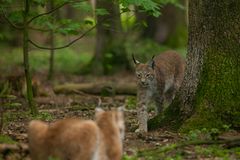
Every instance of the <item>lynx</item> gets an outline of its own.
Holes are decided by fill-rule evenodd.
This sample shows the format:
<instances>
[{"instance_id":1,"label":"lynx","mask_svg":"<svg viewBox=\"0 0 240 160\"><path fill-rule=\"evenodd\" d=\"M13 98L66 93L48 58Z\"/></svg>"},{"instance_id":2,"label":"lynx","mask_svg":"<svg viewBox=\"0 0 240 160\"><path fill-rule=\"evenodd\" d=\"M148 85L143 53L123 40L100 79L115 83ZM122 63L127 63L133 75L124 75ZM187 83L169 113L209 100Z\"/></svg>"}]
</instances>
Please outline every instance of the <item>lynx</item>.
<instances>
[{"instance_id":1,"label":"lynx","mask_svg":"<svg viewBox=\"0 0 240 160\"><path fill-rule=\"evenodd\" d=\"M67 119L57 121L51 124L47 124L41 121L35 120L31 121L29 125L28 134L29 141L30 155L32 160L48 160L49 158L53 158L59 160L120 160L122 155L123 149L124 128L124 124L123 109L119 107L117 110L105 111L99 108L96 109L95 117L95 121L91 120Z\"/></svg>"},{"instance_id":2,"label":"lynx","mask_svg":"<svg viewBox=\"0 0 240 160\"><path fill-rule=\"evenodd\" d=\"M182 59L180 55L174 51L167 51L157 56L145 64L138 61L133 56L133 60L135 64L135 71L137 79L137 84L138 88L137 95L138 119L139 123L139 127L137 131L144 132L148 132L147 123L148 118L147 107L151 100L155 101L158 115L162 112L163 108L163 104L165 100L170 104L174 97L176 92L179 88L182 82L184 74L185 63L184 59Z\"/></svg>"}]
</instances>

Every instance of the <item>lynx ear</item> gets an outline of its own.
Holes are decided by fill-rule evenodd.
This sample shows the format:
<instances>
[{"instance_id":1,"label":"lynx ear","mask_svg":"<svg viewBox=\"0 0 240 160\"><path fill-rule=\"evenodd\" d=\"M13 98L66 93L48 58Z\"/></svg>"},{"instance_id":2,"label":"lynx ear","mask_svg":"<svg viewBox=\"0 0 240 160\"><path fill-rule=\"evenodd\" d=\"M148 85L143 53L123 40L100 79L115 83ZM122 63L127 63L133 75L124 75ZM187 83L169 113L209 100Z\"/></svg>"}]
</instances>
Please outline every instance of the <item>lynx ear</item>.
<instances>
[{"instance_id":1,"label":"lynx ear","mask_svg":"<svg viewBox=\"0 0 240 160\"><path fill-rule=\"evenodd\" d=\"M101 108L101 102L102 104L101 98L98 98L98 104L96 108L95 109L95 113L96 115L103 112L105 111Z\"/></svg>"},{"instance_id":2,"label":"lynx ear","mask_svg":"<svg viewBox=\"0 0 240 160\"><path fill-rule=\"evenodd\" d=\"M134 54L132 54L132 58L133 60L136 65L140 64L140 62L139 61L135 59Z\"/></svg>"},{"instance_id":3,"label":"lynx ear","mask_svg":"<svg viewBox=\"0 0 240 160\"><path fill-rule=\"evenodd\" d=\"M99 113L105 112L104 111L102 108L98 107L96 107L95 110L96 114Z\"/></svg>"},{"instance_id":4,"label":"lynx ear","mask_svg":"<svg viewBox=\"0 0 240 160\"><path fill-rule=\"evenodd\" d=\"M155 66L154 57L156 56L153 55L152 59L149 61L148 66L152 68L153 70Z\"/></svg>"},{"instance_id":5,"label":"lynx ear","mask_svg":"<svg viewBox=\"0 0 240 160\"><path fill-rule=\"evenodd\" d=\"M95 119L98 120L99 118L100 116L101 118L101 114L102 116L105 111L101 108L100 107L96 107L95 110Z\"/></svg>"}]
</instances>

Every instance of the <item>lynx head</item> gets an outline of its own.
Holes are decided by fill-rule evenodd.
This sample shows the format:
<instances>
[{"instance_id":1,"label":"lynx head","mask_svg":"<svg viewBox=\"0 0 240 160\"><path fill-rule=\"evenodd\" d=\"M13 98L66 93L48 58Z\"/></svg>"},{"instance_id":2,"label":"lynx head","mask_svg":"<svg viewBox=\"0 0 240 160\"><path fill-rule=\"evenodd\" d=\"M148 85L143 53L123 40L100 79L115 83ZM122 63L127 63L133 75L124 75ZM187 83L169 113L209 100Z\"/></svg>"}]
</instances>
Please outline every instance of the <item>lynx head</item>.
<instances>
[{"instance_id":1,"label":"lynx head","mask_svg":"<svg viewBox=\"0 0 240 160\"><path fill-rule=\"evenodd\" d=\"M118 134L121 139L123 142L125 130L124 117L123 110L124 112L124 107L120 107L116 109L112 109L111 111L105 111L101 108L99 107L97 107L95 111L95 118L98 125L103 131L109 131L109 133L114 134ZM111 136L110 134L109 136Z\"/></svg>"},{"instance_id":2,"label":"lynx head","mask_svg":"<svg viewBox=\"0 0 240 160\"><path fill-rule=\"evenodd\" d=\"M135 71L137 79L138 86L139 85L143 87L149 87L153 82L155 76L154 73L155 64L153 59L154 57L153 55L152 59L147 63L141 63L137 60L135 59L133 55L132 56L133 60L135 64Z\"/></svg>"}]
</instances>

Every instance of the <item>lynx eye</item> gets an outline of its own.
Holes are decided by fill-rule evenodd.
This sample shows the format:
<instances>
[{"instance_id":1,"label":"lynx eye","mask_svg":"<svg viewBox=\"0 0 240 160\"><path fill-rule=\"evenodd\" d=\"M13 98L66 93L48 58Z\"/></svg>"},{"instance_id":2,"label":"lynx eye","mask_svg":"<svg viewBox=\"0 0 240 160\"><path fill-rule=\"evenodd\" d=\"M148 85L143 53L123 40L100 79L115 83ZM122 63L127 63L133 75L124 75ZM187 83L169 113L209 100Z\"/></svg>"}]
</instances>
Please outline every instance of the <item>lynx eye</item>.
<instances>
[{"instance_id":1,"label":"lynx eye","mask_svg":"<svg viewBox=\"0 0 240 160\"><path fill-rule=\"evenodd\" d=\"M141 74L140 73L136 73L137 78L141 78Z\"/></svg>"},{"instance_id":2,"label":"lynx eye","mask_svg":"<svg viewBox=\"0 0 240 160\"><path fill-rule=\"evenodd\" d=\"M146 74L146 78L149 78L151 75L152 74Z\"/></svg>"}]
</instances>

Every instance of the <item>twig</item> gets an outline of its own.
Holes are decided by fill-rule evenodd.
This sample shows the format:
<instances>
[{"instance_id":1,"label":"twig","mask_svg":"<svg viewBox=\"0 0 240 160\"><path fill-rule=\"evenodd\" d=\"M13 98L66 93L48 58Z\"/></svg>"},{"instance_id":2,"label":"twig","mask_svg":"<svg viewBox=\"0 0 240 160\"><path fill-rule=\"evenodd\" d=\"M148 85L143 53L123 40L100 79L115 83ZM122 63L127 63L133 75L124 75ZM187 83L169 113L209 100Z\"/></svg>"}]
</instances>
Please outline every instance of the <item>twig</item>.
<instances>
[{"instance_id":1,"label":"twig","mask_svg":"<svg viewBox=\"0 0 240 160\"><path fill-rule=\"evenodd\" d=\"M49 47L45 47L41 46L34 42L30 39L29 40L30 43L36 47L40 49L50 50L54 50L66 48L70 46L77 41L82 38L91 31L95 28L96 28L96 26L101 22L99 22L97 23L85 32L82 34L77 38L65 45L60 47L51 48ZM103 18L105 19L102 19L101 23L105 21L107 18ZM120 13L120 16L123 12L124 13L124 11Z\"/></svg>"},{"instance_id":2,"label":"twig","mask_svg":"<svg viewBox=\"0 0 240 160\"><path fill-rule=\"evenodd\" d=\"M64 3L51 10L47 12L43 13L31 18L27 23L29 24L30 23L35 19L42 16L50 14L54 12L60 8L64 6L70 2L64 2Z\"/></svg>"},{"instance_id":3,"label":"twig","mask_svg":"<svg viewBox=\"0 0 240 160\"><path fill-rule=\"evenodd\" d=\"M12 22L11 21L7 16L2 7L1 6L1 11L5 20L13 27L16 29L21 30L24 28L22 26L18 26Z\"/></svg>"},{"instance_id":4,"label":"twig","mask_svg":"<svg viewBox=\"0 0 240 160\"><path fill-rule=\"evenodd\" d=\"M71 3L82 2L85 0L81 0L79 1L67 1L53 9L47 12L43 13L31 18L28 22L28 25L30 23L35 19L39 17L47 15L52 13L66 5Z\"/></svg>"},{"instance_id":5,"label":"twig","mask_svg":"<svg viewBox=\"0 0 240 160\"><path fill-rule=\"evenodd\" d=\"M96 25L95 25L89 29L77 38L65 45L64 46L52 48L48 47L44 47L37 44L30 39L28 40L31 44L40 49L53 50L61 49L66 48L70 46L77 41L82 38L96 27Z\"/></svg>"},{"instance_id":6,"label":"twig","mask_svg":"<svg viewBox=\"0 0 240 160\"><path fill-rule=\"evenodd\" d=\"M50 32L51 30L50 29L46 29L36 28L29 26L29 28L28 29L36 31L45 32Z\"/></svg>"}]
</instances>

